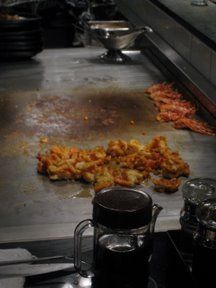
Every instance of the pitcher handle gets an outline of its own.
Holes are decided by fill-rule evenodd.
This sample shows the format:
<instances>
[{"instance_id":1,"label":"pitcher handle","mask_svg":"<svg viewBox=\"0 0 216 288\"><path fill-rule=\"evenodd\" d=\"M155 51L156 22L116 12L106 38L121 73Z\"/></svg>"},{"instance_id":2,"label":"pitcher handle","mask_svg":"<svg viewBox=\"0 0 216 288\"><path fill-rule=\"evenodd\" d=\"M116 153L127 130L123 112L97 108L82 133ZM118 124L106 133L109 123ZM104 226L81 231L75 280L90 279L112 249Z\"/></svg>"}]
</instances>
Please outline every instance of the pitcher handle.
<instances>
[{"instance_id":1,"label":"pitcher handle","mask_svg":"<svg viewBox=\"0 0 216 288\"><path fill-rule=\"evenodd\" d=\"M93 275L90 269L86 270L83 270L82 267L82 261L81 257L82 253L82 238L83 234L88 228L92 228L93 226L92 220L91 219L88 219L84 220L77 225L74 232L74 266L76 270L81 276L86 277L92 277Z\"/></svg>"}]
</instances>

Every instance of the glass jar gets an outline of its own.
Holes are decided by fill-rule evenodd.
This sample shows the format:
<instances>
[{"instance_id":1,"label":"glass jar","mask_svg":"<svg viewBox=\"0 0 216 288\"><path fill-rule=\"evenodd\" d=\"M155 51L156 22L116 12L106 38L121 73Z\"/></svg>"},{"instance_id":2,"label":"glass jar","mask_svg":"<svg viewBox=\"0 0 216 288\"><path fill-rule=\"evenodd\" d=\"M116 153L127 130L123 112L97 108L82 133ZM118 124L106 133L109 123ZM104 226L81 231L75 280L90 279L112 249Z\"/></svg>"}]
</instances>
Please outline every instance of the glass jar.
<instances>
[{"instance_id":1,"label":"glass jar","mask_svg":"<svg viewBox=\"0 0 216 288\"><path fill-rule=\"evenodd\" d=\"M78 272L83 276L88 277L92 277L92 281L93 287L140 287L140 282L143 288L148 287L149 271L149 264L153 249L153 235L155 223L157 217L162 208L158 205L152 205L152 199L145 191L133 188L117 187L112 187L104 189L97 193L93 200L93 219L81 222L75 229L75 266ZM93 260L92 269L87 271L81 270L81 241L83 232L89 227L94 227L94 239Z\"/></svg>"},{"instance_id":2,"label":"glass jar","mask_svg":"<svg viewBox=\"0 0 216 288\"><path fill-rule=\"evenodd\" d=\"M216 198L206 200L197 207L196 213L198 224L196 232L194 235L194 251L192 267L192 273L195 285L195 287L214 287L213 283L215 282L215 276L216 268L215 270L216 252Z\"/></svg>"},{"instance_id":3,"label":"glass jar","mask_svg":"<svg viewBox=\"0 0 216 288\"><path fill-rule=\"evenodd\" d=\"M194 178L196 179L191 179L185 182L182 188L183 195L184 201L184 206L181 211L180 216L180 223L183 231L184 231L192 235L196 230L198 222L197 221L196 213L196 209L200 203L202 203L204 200L209 199L216 198L216 181L215 179L205 178Z\"/></svg>"},{"instance_id":4,"label":"glass jar","mask_svg":"<svg viewBox=\"0 0 216 288\"><path fill-rule=\"evenodd\" d=\"M207 0L192 0L191 3L191 5L200 6L207 6L208 4L207 5Z\"/></svg>"}]
</instances>

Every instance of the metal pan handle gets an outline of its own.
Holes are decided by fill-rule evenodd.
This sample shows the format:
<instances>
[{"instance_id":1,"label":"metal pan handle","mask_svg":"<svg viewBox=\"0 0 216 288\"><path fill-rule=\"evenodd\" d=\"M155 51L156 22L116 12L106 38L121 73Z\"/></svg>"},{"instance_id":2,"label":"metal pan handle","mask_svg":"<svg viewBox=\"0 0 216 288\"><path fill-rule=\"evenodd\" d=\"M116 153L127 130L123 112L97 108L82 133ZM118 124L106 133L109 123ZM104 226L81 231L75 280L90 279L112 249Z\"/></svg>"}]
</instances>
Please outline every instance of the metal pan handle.
<instances>
[{"instance_id":1,"label":"metal pan handle","mask_svg":"<svg viewBox=\"0 0 216 288\"><path fill-rule=\"evenodd\" d=\"M142 27L138 27L133 30L134 31L138 31L146 33L150 33L154 32L152 28L149 26L140 26Z\"/></svg>"}]
</instances>

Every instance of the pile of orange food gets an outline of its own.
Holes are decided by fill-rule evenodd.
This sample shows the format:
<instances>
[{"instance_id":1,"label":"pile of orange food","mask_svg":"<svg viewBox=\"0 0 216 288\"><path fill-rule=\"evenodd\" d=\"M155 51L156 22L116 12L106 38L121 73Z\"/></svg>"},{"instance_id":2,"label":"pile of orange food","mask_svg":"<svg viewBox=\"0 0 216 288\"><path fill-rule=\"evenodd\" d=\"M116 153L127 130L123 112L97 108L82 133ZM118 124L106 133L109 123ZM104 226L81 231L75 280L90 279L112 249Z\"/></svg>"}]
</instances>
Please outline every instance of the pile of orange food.
<instances>
[{"instance_id":1,"label":"pile of orange food","mask_svg":"<svg viewBox=\"0 0 216 288\"><path fill-rule=\"evenodd\" d=\"M88 150L82 150L75 147L71 148L67 148L63 146L52 146L49 151L44 154L38 154L38 172L45 174L52 180L60 180L64 179L75 180L83 180L94 184L95 191L99 191L103 188L114 185L131 186L136 184L140 184L145 180L151 179L154 184L157 191L170 193L177 191L180 184L179 176L183 176L187 177L189 174L189 166L181 157L178 152L173 152L168 145L165 137L157 136L151 140L148 144L144 145L135 139L128 142L122 140L110 141L107 148L102 147L98 147Z\"/></svg>"},{"instance_id":2,"label":"pile of orange food","mask_svg":"<svg viewBox=\"0 0 216 288\"><path fill-rule=\"evenodd\" d=\"M196 107L191 102L184 100L182 94L181 94L173 89L173 84L159 83L160 84L155 84L145 90L145 92L149 94L149 96L154 102L159 111L159 112L156 118L159 121L173 122L176 129L185 128L189 129L196 132L207 135L215 135L214 131L208 126L205 122L197 120L193 118L196 112Z\"/></svg>"}]
</instances>

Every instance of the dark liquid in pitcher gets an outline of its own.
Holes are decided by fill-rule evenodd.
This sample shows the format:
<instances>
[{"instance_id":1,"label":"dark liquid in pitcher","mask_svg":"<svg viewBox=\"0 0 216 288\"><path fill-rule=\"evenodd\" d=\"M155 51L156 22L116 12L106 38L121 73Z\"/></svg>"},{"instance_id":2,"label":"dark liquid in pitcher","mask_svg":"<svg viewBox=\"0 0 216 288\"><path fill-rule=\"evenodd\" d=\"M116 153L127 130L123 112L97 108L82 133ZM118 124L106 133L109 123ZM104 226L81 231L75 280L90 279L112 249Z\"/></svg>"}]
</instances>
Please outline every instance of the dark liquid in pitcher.
<instances>
[{"instance_id":1,"label":"dark liquid in pitcher","mask_svg":"<svg viewBox=\"0 0 216 288\"><path fill-rule=\"evenodd\" d=\"M114 236L104 235L98 242L98 244L95 250L95 257L94 262L95 272L95 276L93 280L93 287L102 288L109 287L116 288L114 287L127 288L135 288L140 287L145 288L148 286L149 270L149 263L150 257L152 253L152 241L146 241L145 239L145 244L140 247L137 246L137 241L133 243L130 238L123 237L115 242ZM109 237L113 239L105 239Z\"/></svg>"}]
</instances>

